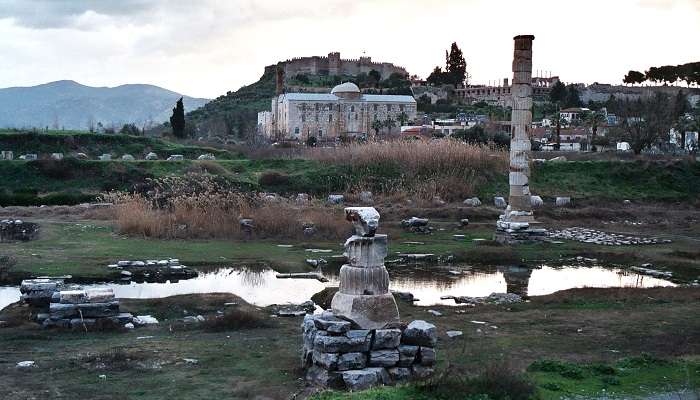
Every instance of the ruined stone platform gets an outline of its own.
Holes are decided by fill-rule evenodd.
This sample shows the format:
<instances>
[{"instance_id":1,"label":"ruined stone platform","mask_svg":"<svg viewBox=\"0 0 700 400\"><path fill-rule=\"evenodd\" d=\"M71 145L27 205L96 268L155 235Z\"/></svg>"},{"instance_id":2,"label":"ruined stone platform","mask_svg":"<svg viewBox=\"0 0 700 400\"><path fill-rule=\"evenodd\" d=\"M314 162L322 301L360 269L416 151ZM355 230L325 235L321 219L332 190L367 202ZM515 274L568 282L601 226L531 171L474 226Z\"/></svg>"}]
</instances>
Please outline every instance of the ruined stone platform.
<instances>
[{"instance_id":1,"label":"ruined stone platform","mask_svg":"<svg viewBox=\"0 0 700 400\"><path fill-rule=\"evenodd\" d=\"M502 244L510 245L536 243L544 241L547 239L547 230L542 228L533 228L530 222L510 222L499 219L496 229L495 238L496 241Z\"/></svg>"},{"instance_id":2,"label":"ruined stone platform","mask_svg":"<svg viewBox=\"0 0 700 400\"><path fill-rule=\"evenodd\" d=\"M309 383L323 388L356 391L382 385L390 385L424 379L433 375L436 357L437 328L426 321L413 321L407 325L397 324L390 324L382 329L361 329L351 322L338 317L329 311L316 315L307 315L302 324L303 343L302 356L302 366L306 372L306 378Z\"/></svg>"},{"instance_id":3,"label":"ruined stone platform","mask_svg":"<svg viewBox=\"0 0 700 400\"><path fill-rule=\"evenodd\" d=\"M38 236L39 228L39 224L24 221L19 219L5 219L0 222L0 242L28 241L36 239Z\"/></svg>"}]
</instances>

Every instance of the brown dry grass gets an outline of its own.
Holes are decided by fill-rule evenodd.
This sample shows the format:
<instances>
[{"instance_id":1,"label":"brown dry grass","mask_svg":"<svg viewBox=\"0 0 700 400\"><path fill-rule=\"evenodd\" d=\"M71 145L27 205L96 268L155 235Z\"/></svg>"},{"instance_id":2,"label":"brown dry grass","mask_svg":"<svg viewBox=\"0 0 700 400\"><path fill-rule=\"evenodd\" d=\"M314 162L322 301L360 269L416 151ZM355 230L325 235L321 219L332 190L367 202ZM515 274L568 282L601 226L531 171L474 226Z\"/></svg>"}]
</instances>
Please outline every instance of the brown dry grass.
<instances>
[{"instance_id":1,"label":"brown dry grass","mask_svg":"<svg viewBox=\"0 0 700 400\"><path fill-rule=\"evenodd\" d=\"M154 189L144 193L123 193L115 192L104 195L105 199L114 203L114 213L119 232L126 234L168 239L182 238L186 239L231 238L241 239L256 238L304 238L304 228L312 226L316 230L313 237L329 239L340 239L348 235L348 225L339 217L340 213L336 208L320 207L314 204L296 204L290 200L275 196L269 198L249 193L236 192L222 187L206 176L188 176L183 178L169 177L163 182L156 182ZM254 229L249 233L241 228L240 220L244 218L254 220ZM197 179L196 184L191 185L193 179Z\"/></svg>"},{"instance_id":2,"label":"brown dry grass","mask_svg":"<svg viewBox=\"0 0 700 400\"><path fill-rule=\"evenodd\" d=\"M397 141L355 143L332 148L318 148L308 149L301 153L301 157L313 159L328 164L347 165L368 171L399 170L401 178L386 185L380 192L388 196L407 196L414 199L432 200L435 195L449 201L476 194L477 189L495 175L504 174L508 171L508 157L505 151L487 146L473 145L454 140L416 141ZM372 186L372 176L368 176L365 182L360 183L350 191L359 191Z\"/></svg>"}]
</instances>

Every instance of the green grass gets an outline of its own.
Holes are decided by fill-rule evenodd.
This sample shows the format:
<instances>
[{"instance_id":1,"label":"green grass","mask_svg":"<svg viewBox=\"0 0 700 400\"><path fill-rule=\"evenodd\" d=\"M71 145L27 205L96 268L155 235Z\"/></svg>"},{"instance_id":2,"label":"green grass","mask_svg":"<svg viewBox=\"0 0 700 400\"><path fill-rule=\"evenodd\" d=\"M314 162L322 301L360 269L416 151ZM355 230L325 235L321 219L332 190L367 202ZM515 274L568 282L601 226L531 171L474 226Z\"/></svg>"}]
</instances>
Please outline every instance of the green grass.
<instances>
[{"instance_id":1,"label":"green grass","mask_svg":"<svg viewBox=\"0 0 700 400\"><path fill-rule=\"evenodd\" d=\"M286 194L309 193L322 197L330 193L341 192L360 183L376 193L406 179L399 166L384 165L373 168L355 168L344 165L327 165L311 160L267 159L263 160L227 159L210 162L201 162L190 160L176 162L160 161L84 161L70 159L59 162L49 160L0 162L0 174L3 178L3 186L0 192L0 205L48 205L75 204L93 199L99 193L110 190L128 190L150 178L184 174L188 172L204 172L221 177L232 186L244 190L274 192ZM547 163L533 167L532 188L537 194L550 199L556 196L570 196L576 201L619 201L633 199L640 201L682 202L695 201L700 195L700 164L696 162L583 161L581 162ZM484 178L474 191L483 199L507 195L507 176L496 175ZM142 141L162 142L148 138L125 138L118 136L80 134L74 137L91 137L100 136L100 140L135 141L136 145L144 149ZM195 148L186 151L182 148L175 148L172 152L199 154L214 150ZM0 134L0 148L13 148L2 145L2 137L11 134ZM233 158L233 154L227 153L223 156ZM275 179L264 179L274 174ZM62 137L62 134L44 136Z\"/></svg>"},{"instance_id":2,"label":"green grass","mask_svg":"<svg viewBox=\"0 0 700 400\"><path fill-rule=\"evenodd\" d=\"M280 271L298 272L307 270L304 261L310 254L303 249L311 247L335 250L332 254L342 254L340 242L314 240L296 241L270 239L250 241L218 240L162 240L117 235L109 223L98 221L85 221L76 223L29 219L40 224L40 238L34 241L2 244L2 252L17 257L17 265L12 268L18 277L33 275L70 275L86 279L101 279L110 277L112 272L105 267L116 260L174 257L191 266L214 266L236 262L267 262ZM560 263L562 259L582 254L595 254L590 246L579 243L521 245L516 247L476 245L471 238L489 238L494 234L491 225L475 226L465 230L454 230L436 231L432 236L405 232L393 227L396 223L388 222L384 231L390 234L390 252L387 259L392 260L399 253L431 253L441 257L453 255L456 262L501 265L505 263L521 264ZM693 279L700 269L699 261L693 261L690 268L677 269L674 264L664 264L664 253L650 246L632 246L613 250L609 253L596 255L603 262L608 256L618 262L626 260L645 260L672 272L680 279ZM609 307L608 303L562 304L561 307L582 308ZM683 241L675 241L670 244L657 246L669 251L694 245ZM451 237L455 233L465 234L467 240L457 241ZM282 243L295 245L291 248L279 247ZM406 242L418 242L424 244L414 244Z\"/></svg>"},{"instance_id":3,"label":"green grass","mask_svg":"<svg viewBox=\"0 0 700 400\"><path fill-rule=\"evenodd\" d=\"M13 254L18 260L12 271L20 276L33 275L72 275L77 278L88 279L101 279L113 277L113 272L107 268L108 264L120 260L163 258L170 257L178 258L186 265L202 267L230 264L235 261L240 262L264 261L273 264L276 269L284 271L303 271L308 254L300 244L291 248L279 247L285 241L264 240L245 242L236 242L228 240L162 240L117 236L109 225L97 223L41 223L41 238L35 241L3 244L3 253ZM314 247L336 249L339 255L342 251L337 243L314 243Z\"/></svg>"},{"instance_id":4,"label":"green grass","mask_svg":"<svg viewBox=\"0 0 700 400\"><path fill-rule=\"evenodd\" d=\"M624 359L612 364L595 363L591 364L582 364L545 360L535 362L528 369L528 377L536 384L537 392L533 398L544 400L557 400L574 397L589 398L626 398L672 392L682 390L697 390L700 386L700 362L683 360L666 361L646 355ZM324 392L313 397L314 400L386 400L413 399L420 400L435 399L486 400L500 397L486 391L480 394L469 394L456 390L450 394L437 397L420 385L404 385L406 386L377 388L358 393Z\"/></svg>"},{"instance_id":5,"label":"green grass","mask_svg":"<svg viewBox=\"0 0 700 400\"><path fill-rule=\"evenodd\" d=\"M548 360L537 361L528 368L531 377L538 385L540 398L546 400L577 396L585 398L596 398L606 396L614 398L625 398L629 396L642 396L658 393L672 392L685 389L696 390L700 387L700 363L696 360L678 360L668 361L647 355L643 355L636 357L623 359L615 363L609 364L594 363L590 364L578 364Z\"/></svg>"},{"instance_id":6,"label":"green grass","mask_svg":"<svg viewBox=\"0 0 700 400\"><path fill-rule=\"evenodd\" d=\"M48 155L52 153L63 153L66 157L73 153L83 152L93 159L103 154L111 154L115 157L120 157L124 154L130 154L137 158L143 158L148 152L155 152L162 158L175 154L181 154L188 158L194 158L205 153L212 153L220 159L229 159L240 158L239 154L220 149L210 147L185 145L158 138L117 134L101 134L79 131L29 131L0 129L0 149L13 151L16 158L23 154L30 153L42 155Z\"/></svg>"}]
</instances>

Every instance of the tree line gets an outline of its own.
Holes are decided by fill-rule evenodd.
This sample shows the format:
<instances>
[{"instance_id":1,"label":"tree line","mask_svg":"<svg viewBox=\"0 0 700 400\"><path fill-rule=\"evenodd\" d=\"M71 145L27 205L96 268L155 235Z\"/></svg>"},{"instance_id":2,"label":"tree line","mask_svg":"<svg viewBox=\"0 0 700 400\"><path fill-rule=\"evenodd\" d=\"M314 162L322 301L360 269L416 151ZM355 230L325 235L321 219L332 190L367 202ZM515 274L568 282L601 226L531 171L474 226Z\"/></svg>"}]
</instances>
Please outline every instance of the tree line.
<instances>
[{"instance_id":1,"label":"tree line","mask_svg":"<svg viewBox=\"0 0 700 400\"><path fill-rule=\"evenodd\" d=\"M626 84L640 84L647 81L657 83L672 84L680 81L685 82L689 86L692 84L700 85L700 62L693 62L680 65L669 65L657 67L651 67L643 73L635 70L631 70L624 76L623 81Z\"/></svg>"}]
</instances>

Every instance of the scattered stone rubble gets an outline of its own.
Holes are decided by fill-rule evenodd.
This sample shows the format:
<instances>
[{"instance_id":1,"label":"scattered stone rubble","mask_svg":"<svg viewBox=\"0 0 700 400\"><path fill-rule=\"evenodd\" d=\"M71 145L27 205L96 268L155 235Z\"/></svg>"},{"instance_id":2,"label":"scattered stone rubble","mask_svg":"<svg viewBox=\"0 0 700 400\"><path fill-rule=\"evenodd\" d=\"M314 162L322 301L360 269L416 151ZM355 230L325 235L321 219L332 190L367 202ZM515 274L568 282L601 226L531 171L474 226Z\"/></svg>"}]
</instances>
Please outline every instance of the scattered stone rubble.
<instances>
[{"instance_id":1,"label":"scattered stone rubble","mask_svg":"<svg viewBox=\"0 0 700 400\"><path fill-rule=\"evenodd\" d=\"M359 329L352 322L339 318L329 310L319 315L307 315L302 324L303 340L302 365L306 370L306 378L310 383L324 388L343 389L353 391L363 390L380 385L387 385L428 378L433 374L436 357L437 330L435 326L422 320L413 321L406 326L392 324L382 329Z\"/></svg>"},{"instance_id":2,"label":"scattered stone rubble","mask_svg":"<svg viewBox=\"0 0 700 400\"><path fill-rule=\"evenodd\" d=\"M412 217L401 221L401 226L405 229L411 232L418 233L431 233L434 229L428 225L430 219L424 218Z\"/></svg>"},{"instance_id":3,"label":"scattered stone rubble","mask_svg":"<svg viewBox=\"0 0 700 400\"><path fill-rule=\"evenodd\" d=\"M502 197L494 197L494 206L498 208L506 208L507 206L507 204L504 198Z\"/></svg>"},{"instance_id":4,"label":"scattered stone rubble","mask_svg":"<svg viewBox=\"0 0 700 400\"><path fill-rule=\"evenodd\" d=\"M165 279L173 280L174 279L188 279L198 276L197 272L184 265L181 265L178 259L171 258L169 259L137 261L124 260L107 266L111 269L119 270L123 279L132 280L159 281Z\"/></svg>"},{"instance_id":5,"label":"scattered stone rubble","mask_svg":"<svg viewBox=\"0 0 700 400\"><path fill-rule=\"evenodd\" d=\"M211 153L208 153L198 156L197 160L209 160L211 161L216 160L216 157Z\"/></svg>"},{"instance_id":6,"label":"scattered stone rubble","mask_svg":"<svg viewBox=\"0 0 700 400\"><path fill-rule=\"evenodd\" d=\"M532 195L530 199L531 199L531 206L534 208L538 207L542 207L544 204L543 200L540 196Z\"/></svg>"},{"instance_id":7,"label":"scattered stone rubble","mask_svg":"<svg viewBox=\"0 0 700 400\"><path fill-rule=\"evenodd\" d=\"M548 237L552 239L560 239L571 240L586 243L596 244L610 246L637 245L642 245L666 243L670 243L670 240L664 240L656 238L646 238L628 235L602 232L597 230L578 227L573 227L560 230L553 230L548 232Z\"/></svg>"},{"instance_id":8,"label":"scattered stone rubble","mask_svg":"<svg viewBox=\"0 0 700 400\"><path fill-rule=\"evenodd\" d=\"M330 194L327 199L328 203L333 204L343 204L344 202L344 197L343 195L335 194Z\"/></svg>"},{"instance_id":9,"label":"scattered stone rubble","mask_svg":"<svg viewBox=\"0 0 700 400\"><path fill-rule=\"evenodd\" d=\"M555 205L558 207L563 207L567 206L571 204L571 198L569 197L556 197L555 201Z\"/></svg>"},{"instance_id":10,"label":"scattered stone rubble","mask_svg":"<svg viewBox=\"0 0 700 400\"><path fill-rule=\"evenodd\" d=\"M110 323L114 326L124 326L137 323L132 314L120 312L119 302L115 297L112 288L96 288L84 289L75 285L66 285L63 279L42 278L25 280L21 283L20 290L22 294L21 299L24 303L41 310L36 316L37 322L41 323L44 328L85 329L95 326L102 326L106 323Z\"/></svg>"},{"instance_id":11,"label":"scattered stone rubble","mask_svg":"<svg viewBox=\"0 0 700 400\"><path fill-rule=\"evenodd\" d=\"M38 224L23 221L19 219L5 219L0 222L0 242L15 241L27 241L37 239L39 228Z\"/></svg>"},{"instance_id":12,"label":"scattered stone rubble","mask_svg":"<svg viewBox=\"0 0 700 400\"><path fill-rule=\"evenodd\" d=\"M503 304L509 304L523 302L523 298L519 295L512 293L493 293L488 296L484 297L454 296L442 296L441 299L444 300L453 299L456 304L465 304L474 306L481 304L494 304L498 305Z\"/></svg>"},{"instance_id":13,"label":"scattered stone rubble","mask_svg":"<svg viewBox=\"0 0 700 400\"><path fill-rule=\"evenodd\" d=\"M482 203L478 197L474 197L463 200L463 204L466 206L473 207L478 207L482 205Z\"/></svg>"}]
</instances>

